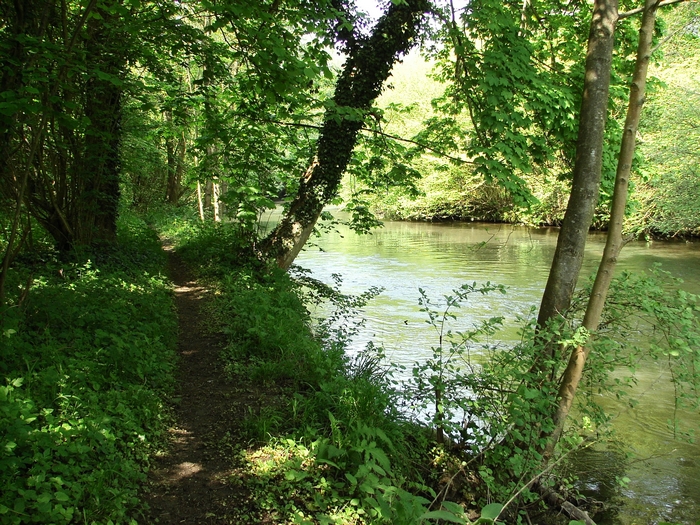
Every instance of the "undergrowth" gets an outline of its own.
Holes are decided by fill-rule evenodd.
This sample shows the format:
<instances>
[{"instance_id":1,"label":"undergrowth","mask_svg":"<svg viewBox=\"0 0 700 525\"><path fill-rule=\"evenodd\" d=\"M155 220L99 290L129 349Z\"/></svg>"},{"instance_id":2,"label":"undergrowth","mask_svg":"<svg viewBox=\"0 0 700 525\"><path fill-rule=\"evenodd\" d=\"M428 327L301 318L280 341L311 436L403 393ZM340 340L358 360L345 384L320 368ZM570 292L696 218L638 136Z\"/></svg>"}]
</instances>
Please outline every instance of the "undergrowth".
<instances>
[{"instance_id":1,"label":"undergrowth","mask_svg":"<svg viewBox=\"0 0 700 525\"><path fill-rule=\"evenodd\" d=\"M59 258L51 249L39 247L19 259L10 273L9 294L0 316L0 487L0 524L40 523L69 524L133 523L139 502L137 495L151 454L162 445L168 414L164 401L172 389L176 324L169 284L162 273L166 260L155 235L143 222L126 213L120 220L117 246L91 253L73 253L69 261Z\"/></svg>"}]
</instances>

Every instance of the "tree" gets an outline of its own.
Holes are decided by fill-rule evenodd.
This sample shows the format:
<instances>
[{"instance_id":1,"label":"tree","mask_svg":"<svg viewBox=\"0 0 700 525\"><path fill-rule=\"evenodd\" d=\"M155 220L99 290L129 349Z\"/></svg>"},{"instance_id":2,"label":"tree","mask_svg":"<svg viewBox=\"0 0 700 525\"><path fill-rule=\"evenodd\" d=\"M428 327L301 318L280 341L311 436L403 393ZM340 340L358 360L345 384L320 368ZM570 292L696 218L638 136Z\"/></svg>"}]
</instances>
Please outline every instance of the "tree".
<instances>
[{"instance_id":1,"label":"tree","mask_svg":"<svg viewBox=\"0 0 700 525\"><path fill-rule=\"evenodd\" d=\"M59 250L66 251L74 246L114 241L119 194L119 152L122 97L127 63L126 30L118 19L124 10L118 2L102 2L91 1L84 8L63 2L17 2L4 8L1 15L7 30L1 34L4 59L0 82L4 100L2 109L6 117L0 148L6 160L2 169L0 189L5 197L14 200L18 207L25 206L34 219L46 229L54 239Z\"/></svg>"},{"instance_id":2,"label":"tree","mask_svg":"<svg viewBox=\"0 0 700 525\"><path fill-rule=\"evenodd\" d=\"M165 201L171 204L177 204L184 191L182 186L185 167L185 159L187 146L187 142L184 130L178 128L174 125L172 111L167 111L163 114L170 133L165 138L167 157L167 175Z\"/></svg>"},{"instance_id":3,"label":"tree","mask_svg":"<svg viewBox=\"0 0 700 525\"><path fill-rule=\"evenodd\" d=\"M288 172L298 170L301 162L306 163L311 154L300 128L279 125L279 121L297 122L312 116L318 109L318 86L333 74L328 66L331 25L335 18L335 11L330 2L273 2L232 2L207 5L206 12L186 8L180 21L191 33L180 47L176 46L179 56L164 61L169 67L163 72L149 66L150 74L146 81L158 93L153 104L165 112L172 111L176 124L187 127L190 179L197 179L202 208L212 209L214 220L221 220L226 216L252 235L260 210L274 206L272 200L289 181ZM163 138L172 135L172 130L166 125L162 129Z\"/></svg>"},{"instance_id":4,"label":"tree","mask_svg":"<svg viewBox=\"0 0 700 525\"><path fill-rule=\"evenodd\" d=\"M598 202L603 156L603 140L607 114L615 26L618 18L618 4L616 0L599 0L594 2L585 68L585 76L571 192L550 272L537 319L538 326L543 327L566 311L570 305L583 260L586 238L591 225L595 206Z\"/></svg>"},{"instance_id":5,"label":"tree","mask_svg":"<svg viewBox=\"0 0 700 525\"><path fill-rule=\"evenodd\" d=\"M623 237L623 225L628 197L628 191L639 123L645 98L647 71L651 55L656 13L660 0L646 0L642 16L634 74L630 88L629 102L620 149L612 206L605 247L587 305L582 327L588 333L594 334L600 322L618 257L626 241ZM551 457L555 446L562 432L569 413L591 349L590 342L573 347L559 387L557 407L553 417L555 427L545 452L545 458ZM622 13L619 18L631 16L627 13Z\"/></svg>"},{"instance_id":6,"label":"tree","mask_svg":"<svg viewBox=\"0 0 700 525\"><path fill-rule=\"evenodd\" d=\"M29 214L51 234L61 252L77 246L114 241L120 187L123 108L128 105L134 118L134 98L141 99L143 116L155 111L163 122L161 134L165 162L163 194L171 203L181 196L187 151L202 160L201 166L222 177L222 186L235 179L234 188L253 188L265 197L277 185L266 178L264 184L250 179L269 170L257 168L275 158L275 136L285 135L259 119L275 111L295 115L309 109L316 78L327 73L329 20L336 20L330 2L244 2L204 3L202 11L189 2L91 0L84 5L73 2L31 2L5 2L0 9L0 52L2 56L0 111L5 115L0 132L0 149L7 160L0 169L0 194ZM153 97L156 87L167 93L168 97ZM191 116L184 119L179 107L184 106ZM278 153L277 165L290 162ZM181 89L182 77L188 77L187 89ZM129 131L143 130L147 127L130 125ZM246 219L250 202L246 200L243 212ZM184 133L191 124L199 132ZM129 140L130 148L144 141ZM196 142L187 147L187 138Z\"/></svg>"},{"instance_id":7,"label":"tree","mask_svg":"<svg viewBox=\"0 0 700 525\"><path fill-rule=\"evenodd\" d=\"M369 37L363 38L355 32L349 34L343 29L338 35L346 41L348 57L335 87L334 96L327 106L322 129L318 140L315 159L301 179L298 191L280 223L260 245L261 251L269 256L274 257L281 268L289 267L311 234L324 206L336 196L343 174L350 160L360 130L372 103L380 93L384 82L388 77L394 63L400 55L407 52L415 41L423 15L430 8L427 0L408 0L404 2L393 2L386 13L377 23Z\"/></svg>"},{"instance_id":8,"label":"tree","mask_svg":"<svg viewBox=\"0 0 700 525\"><path fill-rule=\"evenodd\" d=\"M651 74L663 80L663 86L656 83L645 109L645 117L640 126L640 153L646 159L647 169L635 177L632 210L632 215L625 225L635 233L650 236L680 237L688 235L697 235L700 230L700 190L697 167L700 163L700 152L696 146L700 141L700 80L694 73L700 69L700 54L698 47L697 25L700 18L700 3L686 2L673 9L663 9L663 21L666 25L667 36L655 46L663 50L663 61L658 64L652 64Z\"/></svg>"}]
</instances>

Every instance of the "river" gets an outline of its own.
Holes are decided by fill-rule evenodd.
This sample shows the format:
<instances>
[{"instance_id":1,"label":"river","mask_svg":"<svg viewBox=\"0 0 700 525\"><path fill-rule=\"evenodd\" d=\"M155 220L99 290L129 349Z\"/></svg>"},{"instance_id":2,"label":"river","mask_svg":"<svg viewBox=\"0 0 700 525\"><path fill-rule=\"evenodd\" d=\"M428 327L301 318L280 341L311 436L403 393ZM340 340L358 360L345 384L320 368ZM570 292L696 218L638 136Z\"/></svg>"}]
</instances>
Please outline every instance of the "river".
<instances>
[{"instance_id":1,"label":"river","mask_svg":"<svg viewBox=\"0 0 700 525\"><path fill-rule=\"evenodd\" d=\"M373 286L383 287L385 291L363 310L367 323L355 341L356 347L362 347L370 340L383 345L391 361L408 365L427 356L436 339L418 306L419 286L434 300L466 282L491 282L508 286L507 295L491 294L460 310L459 321L469 327L473 321L498 315L507 316L506 328L497 336L507 344L517 338L516 316L525 314L540 301L555 248L558 230L553 228L537 229L516 226L457 222L443 223L387 222L384 227L367 236L357 236L342 227L315 240L317 247L307 247L295 262L324 282L332 282L331 274L341 274L345 292L359 293ZM628 460L620 454L601 449L585 451L576 458L576 467L581 477L580 488L597 499L619 502L617 510L596 517L598 525L640 525L670 521L674 523L693 524L700 519L700 446L676 439L666 423L673 414L673 386L661 365L649 365L642 369L635 392L640 402L633 410L627 401L604 399L603 404L613 416L616 434L632 455ZM630 242L622 252L618 268L642 271L659 262L662 268L683 279L686 291L700 293L700 243L668 242ZM598 265L605 239L604 234L593 233L588 239L582 277L589 277ZM679 413L685 421L697 427L700 421L699 413ZM615 480L629 477L629 482L623 487Z\"/></svg>"}]
</instances>

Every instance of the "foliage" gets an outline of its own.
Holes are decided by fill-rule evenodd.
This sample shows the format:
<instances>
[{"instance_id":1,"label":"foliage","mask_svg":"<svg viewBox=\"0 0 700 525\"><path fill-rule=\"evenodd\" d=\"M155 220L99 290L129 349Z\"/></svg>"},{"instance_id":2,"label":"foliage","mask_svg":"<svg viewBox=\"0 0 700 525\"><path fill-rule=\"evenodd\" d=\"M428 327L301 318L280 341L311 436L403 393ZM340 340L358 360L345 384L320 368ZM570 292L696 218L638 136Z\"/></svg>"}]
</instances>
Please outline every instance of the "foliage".
<instances>
[{"instance_id":1,"label":"foliage","mask_svg":"<svg viewBox=\"0 0 700 525\"><path fill-rule=\"evenodd\" d=\"M548 225L561 225L568 195L579 93L589 6L583 3L567 5L576 13L556 14L557 6L528 2L524 13L521 4L478 2L469 10L443 14L438 39L447 39L448 44L428 46L429 63L417 64L415 59L394 75L396 90L380 102L381 128L393 136L410 137L416 142L403 159L422 176L411 183L419 193L391 187L373 188L371 181L352 190L371 192L372 209L383 217L417 220L473 220ZM651 91L641 127L641 153L635 156L630 230L649 235L692 235L697 221L694 175L694 106L683 103L696 92L686 64L697 56L693 21L696 8L689 4L683 8L659 10L658 36L667 35L654 55L657 65L650 80ZM619 123L626 100L626 81L637 36L634 16L618 23L618 47L615 55L611 106L605 146L601 198L594 220L594 228L605 228L612 191L621 131ZM412 86L421 85L435 100L435 110L430 110ZM503 61L499 46L521 50ZM430 79L426 69L436 64L436 74ZM464 55L450 51L461 44ZM435 77L443 81L442 88L435 88ZM510 194L519 185L520 198ZM539 147L537 155L526 149ZM472 42L470 34L482 35ZM492 165L478 160L480 154ZM511 180L508 187L498 181ZM393 139L385 137L384 142L390 145ZM668 133L670 125L678 132ZM529 152L516 155L517 149Z\"/></svg>"},{"instance_id":2,"label":"foliage","mask_svg":"<svg viewBox=\"0 0 700 525\"><path fill-rule=\"evenodd\" d=\"M430 412L432 422L436 430L438 443L444 443L444 433L452 439L458 438L462 429L467 428L472 424L472 396L479 393L471 391L465 377L478 374L478 365L472 361L471 352L480 337L489 337L497 331L503 322L503 318L497 317L483 321L469 330L454 332L450 329L448 323L457 319L452 311L458 309L476 294L484 295L494 291L505 293L505 287L487 283L481 287L473 283L464 285L443 298L444 303L439 311L423 289L419 289L420 295L419 304L428 317L427 323L434 329L437 335L438 345L431 348L432 357L414 367L411 387L405 393L411 397L412 409L421 413Z\"/></svg>"},{"instance_id":3,"label":"foliage","mask_svg":"<svg viewBox=\"0 0 700 525\"><path fill-rule=\"evenodd\" d=\"M178 46L178 61L169 62L166 72L152 70L145 83L147 99L152 112L173 115L170 123L163 121L158 130L164 145L176 140L185 142L187 169L182 183L186 186L201 183L206 194L203 205L207 214L214 210L214 217L228 216L249 229L254 226L259 212L273 206L271 199L296 189L299 174L305 169L313 154L312 144L317 134L301 123L309 120L316 123L324 101L320 94L334 74L330 67L328 48L332 44L333 24L342 14L327 2L255 3L233 2L223 5L208 2L204 14L194 5L182 8L181 19L193 34L184 46ZM220 205L213 201L214 185L220 193Z\"/></svg>"},{"instance_id":4,"label":"foliage","mask_svg":"<svg viewBox=\"0 0 700 525\"><path fill-rule=\"evenodd\" d=\"M4 117L0 131L0 149L6 159L1 174L0 193L18 207L25 203L28 212L51 234L60 249L67 250L74 245L88 245L94 242L114 241L119 200L119 151L122 96L125 89L128 55L134 52L133 10L113 1L93 2L84 6L74 2L29 2L18 5L4 3L0 13L0 54L3 58L0 73L1 110Z\"/></svg>"},{"instance_id":5,"label":"foliage","mask_svg":"<svg viewBox=\"0 0 700 525\"><path fill-rule=\"evenodd\" d=\"M219 3L102 0L84 5L78 2L23 2L22 6L5 2L0 10L0 111L4 116L0 130L0 149L6 157L0 179L2 198L22 207L46 228L62 250L94 242L113 241L121 184L131 202L142 207L162 201L176 202L196 180L220 183L219 192L225 193L227 184L234 185L227 203L235 216L249 223L248 214L272 205L270 199L310 157L306 131L293 125L321 107L316 95L321 83L332 77L328 51L343 2L297 2ZM266 198L255 201L239 198L241 188L252 188ZM278 125L287 120L292 126Z\"/></svg>"},{"instance_id":6,"label":"foliage","mask_svg":"<svg viewBox=\"0 0 700 525\"><path fill-rule=\"evenodd\" d=\"M447 120L463 112L467 112L474 130L466 136L462 148L475 164L475 172L488 181L498 181L512 196L516 206L528 206L534 202L533 195L523 178L536 167L551 179L570 177L574 154L587 34L591 14L589 4L582 2L566 3L542 1L526 3L484 1L471 3L469 8L456 13L448 8L441 13L441 25L435 38L444 45L434 47L432 54L438 61L437 77L446 83L445 95L434 103ZM616 42L620 59L616 61L616 83L623 85L631 70L626 59L634 48L635 33L621 26ZM615 154L606 159L604 179L613 180L615 168ZM613 88L612 109L625 100L625 93ZM432 130L439 135L443 119L436 119ZM618 144L610 139L606 147L615 152ZM610 130L614 136L615 126L612 120Z\"/></svg>"},{"instance_id":7,"label":"foliage","mask_svg":"<svg viewBox=\"0 0 700 525\"><path fill-rule=\"evenodd\" d=\"M503 505L489 504L482 509L480 518L475 521L469 520L461 506L450 502L444 502L441 510L425 511L429 501L393 486L387 476L391 475L391 465L383 451L376 446L379 430L367 428L359 447L349 450L340 449L323 441L317 441L308 446L293 440L276 440L256 451L243 453L242 475L251 479L254 486L253 497L276 523L393 523L410 525L445 522L465 524L493 524ZM248 514L242 517L244 521L252 521L256 516ZM333 475L338 468L343 468L344 476Z\"/></svg>"},{"instance_id":8,"label":"foliage","mask_svg":"<svg viewBox=\"0 0 700 525\"><path fill-rule=\"evenodd\" d=\"M689 3L664 15L667 21L669 41L662 43L663 59L653 67L654 74L663 81L648 98L640 128L640 149L646 158L645 169L636 177L636 206L630 218L629 229L638 234L672 237L699 234L700 214L696 205L698 201L698 152L695 146L700 140L700 104L698 80L691 72L698 70L698 47L700 40L696 26L700 16L697 5Z\"/></svg>"},{"instance_id":9,"label":"foliage","mask_svg":"<svg viewBox=\"0 0 700 525\"><path fill-rule=\"evenodd\" d=\"M151 454L162 444L162 433L169 414L163 399L170 394L173 381L173 350L176 332L168 283L160 273L164 263L159 244L144 224L128 215L120 219L120 247L99 253L76 256L73 262L59 262L51 252L39 253L25 268L17 267L9 303L1 315L0 366L4 382L0 389L0 479L3 489L0 499L0 522L4 524L35 523L84 523L128 522L140 500L136 496Z\"/></svg>"},{"instance_id":10,"label":"foliage","mask_svg":"<svg viewBox=\"0 0 700 525\"><path fill-rule=\"evenodd\" d=\"M438 346L432 348L433 357L424 363L416 363L411 381L405 393L419 420L429 417L436 427L439 441L443 430L445 442L465 447L479 463L471 467L488 487L489 494L497 500L506 501L539 471L542 459L540 451L544 444L539 432L551 424L551 415L556 389L542 380L538 389L526 387L530 366L540 350L533 343L533 324L527 323L523 330L523 342L510 350L487 344L479 340L492 336L503 322L503 318L488 319L467 330L453 332L449 326L457 321L455 311L474 295L497 291L505 294L505 288L490 283L480 286L473 282L455 290L440 303L435 303L422 292L420 304L428 316L428 323L437 334Z\"/></svg>"},{"instance_id":11,"label":"foliage","mask_svg":"<svg viewBox=\"0 0 700 525\"><path fill-rule=\"evenodd\" d=\"M596 369L590 370L588 382L599 387L604 384L615 396L624 396L626 383L632 381L635 371L651 360L665 364L675 391L676 409L685 408L696 411L699 406L698 390L700 386L700 326L699 319L700 307L698 296L682 289L682 281L656 267L646 274L637 275L625 272L613 282L599 333L592 342L596 357ZM674 433L691 437L696 429L683 427L683 422L675 416L668 421L673 425ZM631 378L601 377L596 374L611 372L620 365L626 365L630 371Z\"/></svg>"}]
</instances>

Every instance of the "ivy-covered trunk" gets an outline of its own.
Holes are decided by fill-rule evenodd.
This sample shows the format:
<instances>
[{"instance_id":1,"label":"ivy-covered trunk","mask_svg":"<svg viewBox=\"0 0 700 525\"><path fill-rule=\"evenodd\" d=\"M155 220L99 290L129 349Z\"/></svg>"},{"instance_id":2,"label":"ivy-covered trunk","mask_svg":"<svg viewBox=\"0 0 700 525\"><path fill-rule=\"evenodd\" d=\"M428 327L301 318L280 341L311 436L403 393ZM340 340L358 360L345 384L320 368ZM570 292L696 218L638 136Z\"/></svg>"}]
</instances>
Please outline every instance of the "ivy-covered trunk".
<instances>
[{"instance_id":1,"label":"ivy-covered trunk","mask_svg":"<svg viewBox=\"0 0 700 525\"><path fill-rule=\"evenodd\" d=\"M406 53L413 46L423 14L431 7L427 0L408 0L404 3L392 3L385 15L381 18L368 38L349 43L349 55L342 72L336 84L334 96L325 117L317 148L316 158L301 179L298 192L280 223L261 244L260 249L266 256L274 257L281 268L288 268L292 263L311 234L324 206L334 198L357 141L357 135L363 125L365 114L380 93L383 85L399 55Z\"/></svg>"}]
</instances>

